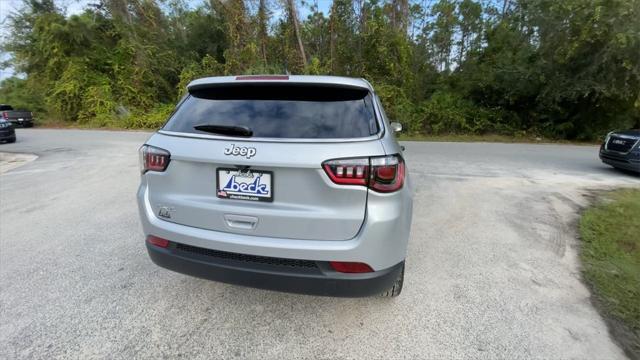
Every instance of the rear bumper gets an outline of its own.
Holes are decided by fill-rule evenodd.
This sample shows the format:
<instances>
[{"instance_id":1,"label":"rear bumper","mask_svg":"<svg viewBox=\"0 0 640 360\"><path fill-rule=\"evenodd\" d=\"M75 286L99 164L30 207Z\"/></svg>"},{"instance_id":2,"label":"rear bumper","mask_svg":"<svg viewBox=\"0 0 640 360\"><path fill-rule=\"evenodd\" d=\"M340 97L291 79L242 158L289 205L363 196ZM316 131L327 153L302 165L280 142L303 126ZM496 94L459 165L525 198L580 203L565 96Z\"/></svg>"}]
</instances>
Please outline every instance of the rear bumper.
<instances>
[{"instance_id":1,"label":"rear bumper","mask_svg":"<svg viewBox=\"0 0 640 360\"><path fill-rule=\"evenodd\" d=\"M3 141L11 140L15 140L16 138L15 130L12 128L10 129L6 129L0 130L0 140Z\"/></svg>"},{"instance_id":2,"label":"rear bumper","mask_svg":"<svg viewBox=\"0 0 640 360\"><path fill-rule=\"evenodd\" d=\"M370 194L365 221L356 237L348 240L307 240L259 236L249 234L210 230L183 225L163 220L156 216L156 212L149 199L149 190L144 175L137 195L140 216L144 234L153 235L179 243L202 248L241 254L292 259L307 259L317 261L326 261L363 262L370 266L376 271L389 268L403 261L406 255L412 216L412 202L410 190L408 186L397 192L390 194ZM254 215L250 213L238 212L237 215Z\"/></svg>"},{"instance_id":3,"label":"rear bumper","mask_svg":"<svg viewBox=\"0 0 640 360\"><path fill-rule=\"evenodd\" d=\"M149 255L153 262L161 267L181 273L206 279L232 284L279 291L324 296L349 297L360 297L376 295L391 287L403 269L404 261L389 268L369 273L357 274L346 274L333 271L326 262L315 262L305 261L303 266L278 264L278 260L257 262L242 260L242 255L227 253L223 256L207 254L206 249L189 246L187 251L174 241L166 248L161 248L147 243L146 244Z\"/></svg>"},{"instance_id":4,"label":"rear bumper","mask_svg":"<svg viewBox=\"0 0 640 360\"><path fill-rule=\"evenodd\" d=\"M29 127L33 125L33 119L26 119L22 120L12 119L7 120L13 124L15 125L13 126L18 126Z\"/></svg>"},{"instance_id":5,"label":"rear bumper","mask_svg":"<svg viewBox=\"0 0 640 360\"><path fill-rule=\"evenodd\" d=\"M626 154L626 155L604 151L605 150L600 150L599 156L602 162L617 168L623 169L640 173L640 159L636 159L633 157L633 153Z\"/></svg>"}]
</instances>

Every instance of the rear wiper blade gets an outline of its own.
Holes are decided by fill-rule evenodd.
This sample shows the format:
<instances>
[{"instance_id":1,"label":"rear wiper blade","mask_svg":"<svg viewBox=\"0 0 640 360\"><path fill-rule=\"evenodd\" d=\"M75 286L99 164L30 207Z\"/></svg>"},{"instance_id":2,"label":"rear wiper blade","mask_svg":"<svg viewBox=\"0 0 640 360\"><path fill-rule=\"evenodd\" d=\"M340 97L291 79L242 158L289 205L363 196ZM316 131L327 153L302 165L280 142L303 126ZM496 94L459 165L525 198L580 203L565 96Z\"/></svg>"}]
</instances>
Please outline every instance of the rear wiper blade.
<instances>
[{"instance_id":1,"label":"rear wiper blade","mask_svg":"<svg viewBox=\"0 0 640 360\"><path fill-rule=\"evenodd\" d=\"M199 125L195 125L193 128L197 130L216 134L233 136L250 137L253 135L253 131L249 127L245 126L217 125L219 124L201 124Z\"/></svg>"}]
</instances>

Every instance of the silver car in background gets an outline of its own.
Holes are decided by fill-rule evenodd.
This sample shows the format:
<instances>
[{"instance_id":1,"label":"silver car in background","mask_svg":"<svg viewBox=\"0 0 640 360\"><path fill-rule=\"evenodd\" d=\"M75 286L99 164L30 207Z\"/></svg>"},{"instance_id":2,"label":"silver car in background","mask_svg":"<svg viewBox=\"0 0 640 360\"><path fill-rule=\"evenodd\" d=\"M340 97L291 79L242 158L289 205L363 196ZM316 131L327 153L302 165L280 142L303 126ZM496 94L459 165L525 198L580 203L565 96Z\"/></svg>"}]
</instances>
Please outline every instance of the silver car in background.
<instances>
[{"instance_id":1,"label":"silver car in background","mask_svg":"<svg viewBox=\"0 0 640 360\"><path fill-rule=\"evenodd\" d=\"M340 77L276 75L263 76L213 77L195 80L188 85L188 92L162 129L149 138L140 150L142 176L137 198L148 252L154 263L168 269L203 278L234 284L274 290L318 295L358 297L379 294L396 297L402 289L405 259L412 217L412 194L408 170L393 132L401 129L398 123L390 124L371 85L366 80Z\"/></svg>"}]
</instances>

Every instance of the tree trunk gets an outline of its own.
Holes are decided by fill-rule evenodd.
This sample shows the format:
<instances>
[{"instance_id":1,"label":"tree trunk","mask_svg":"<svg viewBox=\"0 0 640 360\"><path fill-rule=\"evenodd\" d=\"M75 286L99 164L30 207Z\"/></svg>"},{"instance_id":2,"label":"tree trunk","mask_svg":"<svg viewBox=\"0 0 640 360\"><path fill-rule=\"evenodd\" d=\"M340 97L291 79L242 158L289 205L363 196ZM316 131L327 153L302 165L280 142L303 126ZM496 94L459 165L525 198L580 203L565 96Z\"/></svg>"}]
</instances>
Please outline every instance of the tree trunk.
<instances>
[{"instance_id":1,"label":"tree trunk","mask_svg":"<svg viewBox=\"0 0 640 360\"><path fill-rule=\"evenodd\" d=\"M307 66L307 61L303 43L300 32L296 6L294 0L287 0L288 5L291 18L293 23L294 29L295 34L298 45L300 56L304 66Z\"/></svg>"},{"instance_id":2,"label":"tree trunk","mask_svg":"<svg viewBox=\"0 0 640 360\"><path fill-rule=\"evenodd\" d=\"M365 35L367 31L367 19L366 2L365 0L361 0L360 3L359 25L360 29L359 28L360 33L358 37L359 41L358 42L358 58L363 60L364 56L364 43Z\"/></svg>"},{"instance_id":3,"label":"tree trunk","mask_svg":"<svg viewBox=\"0 0 640 360\"><path fill-rule=\"evenodd\" d=\"M458 65L459 67L462 63L464 58L465 44L466 38L467 36L465 31L462 31L461 36L460 47L459 52Z\"/></svg>"},{"instance_id":4,"label":"tree trunk","mask_svg":"<svg viewBox=\"0 0 640 360\"><path fill-rule=\"evenodd\" d=\"M504 17L508 8L509 4L509 0L504 0L503 4L502 13L502 19L504 19Z\"/></svg>"},{"instance_id":5,"label":"tree trunk","mask_svg":"<svg viewBox=\"0 0 640 360\"><path fill-rule=\"evenodd\" d=\"M392 0L392 26L398 31L406 34L408 30L409 4L408 0Z\"/></svg>"},{"instance_id":6,"label":"tree trunk","mask_svg":"<svg viewBox=\"0 0 640 360\"><path fill-rule=\"evenodd\" d=\"M268 21L268 11L266 6L266 0L259 0L258 19L259 25L258 33L261 58L265 66L267 64L266 45L268 37L267 31Z\"/></svg>"},{"instance_id":7,"label":"tree trunk","mask_svg":"<svg viewBox=\"0 0 640 360\"><path fill-rule=\"evenodd\" d=\"M335 11L336 5L335 1L334 1L330 15L329 22L329 29L330 51L330 58L331 70L335 75L336 68L335 64L336 60L335 47L335 40L336 36L335 31Z\"/></svg>"}]
</instances>

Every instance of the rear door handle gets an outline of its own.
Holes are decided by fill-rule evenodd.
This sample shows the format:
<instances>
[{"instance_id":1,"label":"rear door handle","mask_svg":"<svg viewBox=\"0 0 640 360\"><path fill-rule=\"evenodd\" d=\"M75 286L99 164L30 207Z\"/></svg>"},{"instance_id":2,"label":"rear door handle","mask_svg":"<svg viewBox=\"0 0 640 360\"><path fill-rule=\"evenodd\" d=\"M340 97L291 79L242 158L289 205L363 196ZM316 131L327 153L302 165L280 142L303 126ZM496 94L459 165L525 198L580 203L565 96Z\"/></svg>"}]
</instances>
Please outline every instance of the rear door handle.
<instances>
[{"instance_id":1,"label":"rear door handle","mask_svg":"<svg viewBox=\"0 0 640 360\"><path fill-rule=\"evenodd\" d=\"M228 227L236 229L249 230L253 230L257 225L258 221L258 217L239 215L229 214L225 214L224 216L226 223Z\"/></svg>"}]
</instances>

